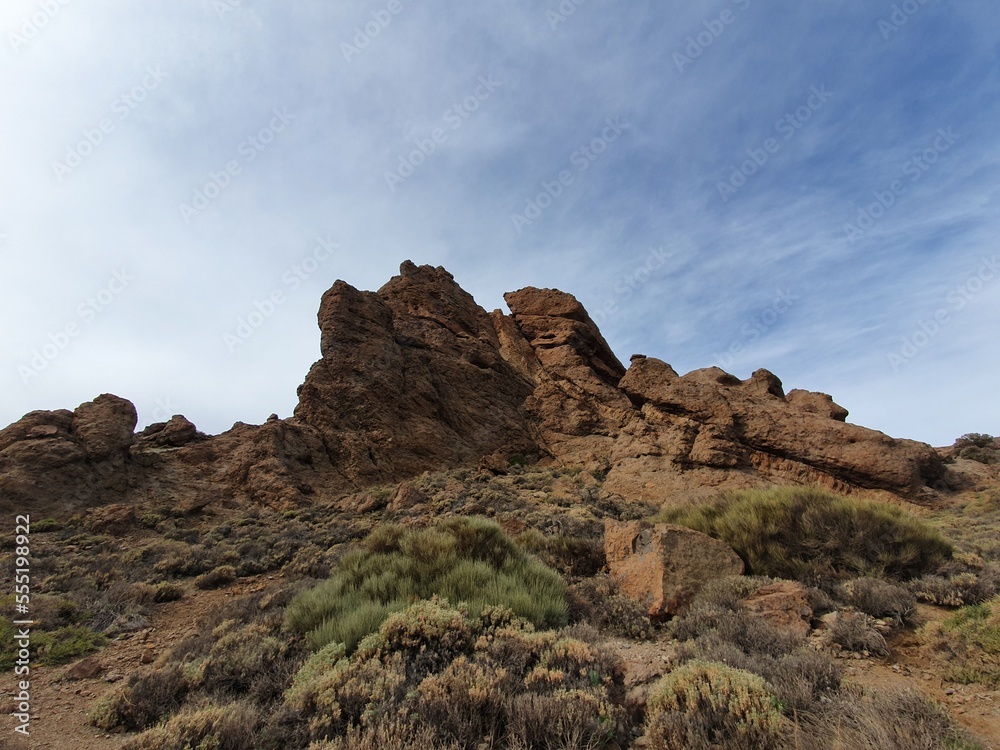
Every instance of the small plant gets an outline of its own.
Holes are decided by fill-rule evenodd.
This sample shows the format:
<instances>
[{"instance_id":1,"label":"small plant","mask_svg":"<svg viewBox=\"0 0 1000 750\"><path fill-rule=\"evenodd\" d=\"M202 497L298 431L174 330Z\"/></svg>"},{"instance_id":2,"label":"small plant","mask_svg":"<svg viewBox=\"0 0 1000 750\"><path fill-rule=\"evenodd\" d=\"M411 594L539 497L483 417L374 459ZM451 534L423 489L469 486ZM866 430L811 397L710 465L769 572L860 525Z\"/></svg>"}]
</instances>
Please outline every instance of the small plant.
<instances>
[{"instance_id":1,"label":"small plant","mask_svg":"<svg viewBox=\"0 0 1000 750\"><path fill-rule=\"evenodd\" d=\"M183 587L178 584L167 582L154 585L152 595L152 602L157 603L162 603L180 600L185 594Z\"/></svg>"},{"instance_id":2,"label":"small plant","mask_svg":"<svg viewBox=\"0 0 1000 750\"><path fill-rule=\"evenodd\" d=\"M63 524L55 519L49 518L45 518L31 524L31 531L34 533L42 533L58 531L64 528Z\"/></svg>"},{"instance_id":3,"label":"small plant","mask_svg":"<svg viewBox=\"0 0 1000 750\"><path fill-rule=\"evenodd\" d=\"M830 632L833 642L850 651L879 656L888 656L889 651L885 638L875 626L873 618L863 612L841 611L831 625Z\"/></svg>"},{"instance_id":4,"label":"small plant","mask_svg":"<svg viewBox=\"0 0 1000 750\"><path fill-rule=\"evenodd\" d=\"M165 517L159 513L151 511L142 514L138 519L140 524L145 527L152 529L165 519Z\"/></svg>"},{"instance_id":5,"label":"small plant","mask_svg":"<svg viewBox=\"0 0 1000 750\"><path fill-rule=\"evenodd\" d=\"M930 627L931 641L940 649L951 655L951 665L945 676L953 681L966 683L973 682L990 685L1000 685L1000 596L986 603L961 608L936 628Z\"/></svg>"},{"instance_id":6,"label":"small plant","mask_svg":"<svg viewBox=\"0 0 1000 750\"><path fill-rule=\"evenodd\" d=\"M995 464L1000 463L1000 444L992 435L980 433L967 433L959 438L955 443L953 450L958 457L986 464Z\"/></svg>"},{"instance_id":7,"label":"small plant","mask_svg":"<svg viewBox=\"0 0 1000 750\"><path fill-rule=\"evenodd\" d=\"M87 716L91 724L106 731L121 728L132 731L140 730L153 725L179 708L190 687L180 668L175 665L165 669L141 675L133 675L125 686L114 690L100 699Z\"/></svg>"},{"instance_id":8,"label":"small plant","mask_svg":"<svg viewBox=\"0 0 1000 750\"><path fill-rule=\"evenodd\" d=\"M765 681L758 676L720 663L692 661L668 674L655 685L647 702L646 736L653 750L708 750L721 747L734 747L765 750L774 747L786 727L778 701Z\"/></svg>"},{"instance_id":9,"label":"small plant","mask_svg":"<svg viewBox=\"0 0 1000 750\"><path fill-rule=\"evenodd\" d=\"M50 665L61 664L98 649L104 645L106 639L103 635L83 626L75 625L69 625L50 631L33 632L32 637L32 644L36 651L36 662L41 665Z\"/></svg>"},{"instance_id":10,"label":"small plant","mask_svg":"<svg viewBox=\"0 0 1000 750\"><path fill-rule=\"evenodd\" d=\"M259 624L252 624L241 627L236 621L229 620L224 622L213 631L213 636L217 638L208 656L201 665L199 684L217 694L248 695L258 703L265 703L279 696L285 689L290 678L283 670L287 646L285 642L271 634L269 629Z\"/></svg>"},{"instance_id":11,"label":"small plant","mask_svg":"<svg viewBox=\"0 0 1000 750\"><path fill-rule=\"evenodd\" d=\"M908 622L914 614L916 606L916 597L911 591L896 584L875 578L859 578L847 582L839 588L839 592L844 601L867 615L877 618L891 618L898 625Z\"/></svg>"},{"instance_id":12,"label":"small plant","mask_svg":"<svg viewBox=\"0 0 1000 750\"><path fill-rule=\"evenodd\" d=\"M877 691L853 687L830 701L819 715L800 716L801 730L796 747L811 748L828 748L896 750L934 749L941 748L949 750L983 750L981 746L973 741L951 722L945 709L917 691L903 691L881 688Z\"/></svg>"},{"instance_id":13,"label":"small plant","mask_svg":"<svg viewBox=\"0 0 1000 750\"><path fill-rule=\"evenodd\" d=\"M589 578L585 578L571 586L569 590L570 614L572 622L588 622L603 632L627 638L643 640L651 638L654 633L654 627L644 607L633 598L621 593L618 582L613 578L605 574Z\"/></svg>"},{"instance_id":14,"label":"small plant","mask_svg":"<svg viewBox=\"0 0 1000 750\"><path fill-rule=\"evenodd\" d=\"M991 598L1000 590L995 579L978 575L969 570L958 574L946 576L940 575L928 575L909 582L908 587L918 600L942 606L959 607L981 603Z\"/></svg>"},{"instance_id":15,"label":"small plant","mask_svg":"<svg viewBox=\"0 0 1000 750\"><path fill-rule=\"evenodd\" d=\"M234 567L230 565L223 565L213 570L198 576L194 582L195 586L200 589L215 589L233 582L236 578L236 571Z\"/></svg>"},{"instance_id":16,"label":"small plant","mask_svg":"<svg viewBox=\"0 0 1000 750\"><path fill-rule=\"evenodd\" d=\"M535 529L530 529L517 536L517 542L522 548L536 555L548 565L569 575L590 577L599 573L606 564L603 539L583 538L561 534L545 535Z\"/></svg>"},{"instance_id":17,"label":"small plant","mask_svg":"<svg viewBox=\"0 0 1000 750\"><path fill-rule=\"evenodd\" d=\"M508 466L513 467L526 467L528 463L526 457L521 453L511 455L508 459Z\"/></svg>"}]
</instances>

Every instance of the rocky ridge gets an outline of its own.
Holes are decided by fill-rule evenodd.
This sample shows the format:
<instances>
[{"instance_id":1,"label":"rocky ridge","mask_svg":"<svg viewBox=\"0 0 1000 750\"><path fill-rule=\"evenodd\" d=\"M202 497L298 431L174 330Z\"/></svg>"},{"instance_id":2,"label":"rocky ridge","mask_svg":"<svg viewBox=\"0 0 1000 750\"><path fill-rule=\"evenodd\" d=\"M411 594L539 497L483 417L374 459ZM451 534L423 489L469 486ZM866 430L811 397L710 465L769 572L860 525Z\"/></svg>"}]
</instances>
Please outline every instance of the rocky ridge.
<instances>
[{"instance_id":1,"label":"rocky ridge","mask_svg":"<svg viewBox=\"0 0 1000 750\"><path fill-rule=\"evenodd\" d=\"M511 314L485 312L444 268L407 263L378 292L360 291L340 280L323 296L318 317L321 356L300 385L294 417L253 425L238 423L223 435L205 436L181 415L135 433L136 411L129 401L106 393L74 410L34 411L0 432L0 507L46 513L138 500L199 507L209 502L256 502L279 508L337 499L366 486L400 481L429 470L476 465L502 472L515 454L545 463L579 465L605 476L605 490L657 505L699 488L816 484L846 492L885 493L914 502L929 502L948 484L947 467L932 447L847 423L847 411L823 394L794 390L786 394L778 377L763 369L743 381L715 367L680 375L662 360L635 354L627 369L616 357L584 308L572 295L553 289L526 288L504 295Z\"/></svg>"}]
</instances>

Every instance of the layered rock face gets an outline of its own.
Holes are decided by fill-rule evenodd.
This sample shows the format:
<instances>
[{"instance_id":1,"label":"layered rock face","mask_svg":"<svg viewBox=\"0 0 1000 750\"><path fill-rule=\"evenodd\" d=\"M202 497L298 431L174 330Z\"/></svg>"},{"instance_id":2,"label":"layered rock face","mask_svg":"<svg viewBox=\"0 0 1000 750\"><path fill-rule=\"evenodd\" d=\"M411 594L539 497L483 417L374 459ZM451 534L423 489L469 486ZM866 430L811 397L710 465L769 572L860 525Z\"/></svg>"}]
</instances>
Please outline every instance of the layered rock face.
<instances>
[{"instance_id":1,"label":"layered rock face","mask_svg":"<svg viewBox=\"0 0 1000 750\"><path fill-rule=\"evenodd\" d=\"M340 281L323 296L319 314L322 359L313 366L299 390L295 417L321 434L329 456L355 486L391 481L432 469L468 465L501 448L512 453L527 453L535 449L530 426L521 406L534 389L530 380L501 357L499 337L488 314L442 268L418 267L407 261L399 274L376 293L359 291Z\"/></svg>"},{"instance_id":2,"label":"layered rock face","mask_svg":"<svg viewBox=\"0 0 1000 750\"><path fill-rule=\"evenodd\" d=\"M362 292L339 280L323 297L318 315L321 357L301 385L294 417L257 426L239 423L222 435L207 437L181 416L133 435L136 417L131 403L107 394L73 411L34 412L0 432L0 507L55 510L142 499L201 507L208 502L249 501L284 506L338 498L361 487L406 479L427 470L478 464L499 469L514 454L605 471L607 490L659 505L696 489L786 483L819 484L843 491L883 491L915 501L930 497L946 471L936 452L925 444L895 438L844 422L848 413L824 394L784 390L778 378L762 369L744 382L714 367L680 376L665 362L635 354L628 369L616 357L581 304L573 296L556 290L528 288L504 295L511 314L485 312L445 269L408 263L378 292Z\"/></svg>"}]
</instances>

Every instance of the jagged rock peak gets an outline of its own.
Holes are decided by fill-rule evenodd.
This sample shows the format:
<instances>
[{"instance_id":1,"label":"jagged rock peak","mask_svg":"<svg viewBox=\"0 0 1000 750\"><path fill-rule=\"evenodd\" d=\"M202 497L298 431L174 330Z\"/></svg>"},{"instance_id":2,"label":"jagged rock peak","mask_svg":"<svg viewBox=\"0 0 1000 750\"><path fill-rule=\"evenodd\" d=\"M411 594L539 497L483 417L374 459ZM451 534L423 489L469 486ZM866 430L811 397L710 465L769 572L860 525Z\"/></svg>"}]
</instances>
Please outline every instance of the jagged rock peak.
<instances>
[{"instance_id":1,"label":"jagged rock peak","mask_svg":"<svg viewBox=\"0 0 1000 750\"><path fill-rule=\"evenodd\" d=\"M944 465L936 452L925 444L895 438L845 422L848 413L826 394L785 389L778 377L762 369L744 381L714 366L680 375L667 363L652 356L634 355L625 369L581 303L565 291L527 287L504 295L511 314L485 312L444 268L405 262L397 275L373 293L338 280L322 297L318 314L321 356L300 385L294 417L253 426L240 423L223 435L205 436L180 415L133 435L136 411L128 401L106 394L71 411L34 412L0 432L0 504L56 508L135 500L178 503L178 507L203 507L209 498L258 502L283 507L319 500L333 501L360 488L408 479L428 470L475 465L502 471L513 454L549 463L582 466L606 473L605 490L658 505L697 490L782 483L817 484L846 492L887 493L921 502L946 485Z\"/></svg>"}]
</instances>

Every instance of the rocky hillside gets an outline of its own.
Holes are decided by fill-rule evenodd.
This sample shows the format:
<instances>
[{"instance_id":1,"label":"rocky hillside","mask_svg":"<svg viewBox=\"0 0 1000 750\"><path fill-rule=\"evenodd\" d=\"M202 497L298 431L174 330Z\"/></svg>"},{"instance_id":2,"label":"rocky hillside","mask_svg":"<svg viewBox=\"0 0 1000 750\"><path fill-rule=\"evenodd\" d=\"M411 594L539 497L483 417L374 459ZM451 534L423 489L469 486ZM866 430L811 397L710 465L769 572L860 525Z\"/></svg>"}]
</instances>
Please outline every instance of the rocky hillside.
<instances>
[{"instance_id":1,"label":"rocky hillside","mask_svg":"<svg viewBox=\"0 0 1000 750\"><path fill-rule=\"evenodd\" d=\"M572 295L553 289L526 288L504 295L511 314L485 312L444 268L407 263L378 292L360 291L340 280L323 296L318 317L321 356L300 385L294 417L253 425L239 423L222 435L205 436L181 415L136 433L136 410L127 399L105 394L73 410L37 411L0 431L0 507L46 513L136 499L195 507L237 499L282 508L335 499L364 487L402 480L430 470L472 465L502 469L514 455L546 465L576 465L606 475L606 489L655 505L700 488L816 484L843 492L886 493L918 503L930 501L953 481L937 452L927 445L846 423L847 411L825 394L784 389L778 377L761 369L745 382L715 367L678 375L666 362L636 353L627 369L616 357L585 309Z\"/></svg>"}]
</instances>

